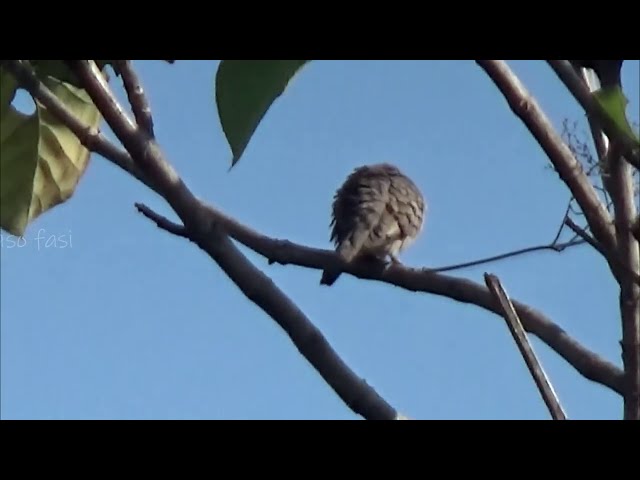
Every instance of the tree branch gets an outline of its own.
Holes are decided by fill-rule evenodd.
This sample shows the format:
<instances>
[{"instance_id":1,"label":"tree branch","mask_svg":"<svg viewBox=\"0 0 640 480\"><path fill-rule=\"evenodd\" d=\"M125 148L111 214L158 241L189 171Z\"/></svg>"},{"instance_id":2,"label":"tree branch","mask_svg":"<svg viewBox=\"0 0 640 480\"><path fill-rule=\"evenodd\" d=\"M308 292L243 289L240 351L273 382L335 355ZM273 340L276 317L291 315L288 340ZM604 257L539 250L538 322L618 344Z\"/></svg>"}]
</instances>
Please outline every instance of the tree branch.
<instances>
[{"instance_id":1,"label":"tree branch","mask_svg":"<svg viewBox=\"0 0 640 480\"><path fill-rule=\"evenodd\" d=\"M81 61L74 63L75 71L92 99L99 108L112 129L123 143L136 163L160 186L160 192L183 222L186 235L213 259L249 300L258 306L282 327L301 353L333 389L350 409L367 419L396 419L402 417L364 381L356 376L331 347L321 333L289 297L276 286L270 278L252 264L228 238L220 221L205 212L200 201L191 193L167 161L159 147L148 133L133 126L99 74L93 62Z\"/></svg>"},{"instance_id":2,"label":"tree branch","mask_svg":"<svg viewBox=\"0 0 640 480\"><path fill-rule=\"evenodd\" d=\"M137 125L143 129L149 136L154 137L154 128L152 115L150 105L139 78L137 74L133 68L130 60L120 60L116 62L118 72L122 77L123 83L136 120Z\"/></svg>"},{"instance_id":3,"label":"tree branch","mask_svg":"<svg viewBox=\"0 0 640 480\"><path fill-rule=\"evenodd\" d=\"M477 64L486 72L505 97L512 111L517 115L530 131L548 156L563 181L567 186L583 211L591 230L598 241L609 251L615 250L616 240L611 218L601 202L579 163L554 129L552 125L539 106L505 62L496 60L476 60Z\"/></svg>"},{"instance_id":4,"label":"tree branch","mask_svg":"<svg viewBox=\"0 0 640 480\"><path fill-rule=\"evenodd\" d=\"M601 126L608 138L615 141L621 148L624 156L635 168L640 169L640 151L637 144L624 133L620 131L618 127L613 120L595 99L585 84L576 73L569 61L565 60L547 60L548 63L563 83L589 116L596 119L599 126Z\"/></svg>"},{"instance_id":5,"label":"tree branch","mask_svg":"<svg viewBox=\"0 0 640 480\"><path fill-rule=\"evenodd\" d=\"M565 224L580 237L602 255L606 258L606 253L598 242L581 228L573 222L572 218L566 217ZM611 260L615 262L616 270L616 277L620 282L620 276L623 275L630 279L634 282L640 285L640 275L627 266L617 255Z\"/></svg>"},{"instance_id":6,"label":"tree branch","mask_svg":"<svg viewBox=\"0 0 640 480\"><path fill-rule=\"evenodd\" d=\"M272 280L247 260L237 248L219 228L215 228L215 220L211 220L214 227L209 231L191 232L185 227L170 221L143 204L136 203L136 208L160 228L170 233L193 241L213 258L247 297L266 311L290 337L300 352L353 411L367 419L378 420L406 418L396 411L344 363L321 333L298 307L276 287Z\"/></svg>"},{"instance_id":7,"label":"tree branch","mask_svg":"<svg viewBox=\"0 0 640 480\"><path fill-rule=\"evenodd\" d=\"M622 345L626 379L626 386L624 400L624 418L630 420L640 420L640 280L634 281L627 275L618 277L618 282L620 286L620 305L622 325ZM637 212L634 202L634 188L631 168L619 155L610 155L612 196L615 212L616 231L618 236L618 249L616 253L622 264L635 275L636 279L640 278L640 246L632 231L633 225ZM610 150L614 152L618 149L614 147Z\"/></svg>"},{"instance_id":8,"label":"tree branch","mask_svg":"<svg viewBox=\"0 0 640 480\"><path fill-rule=\"evenodd\" d=\"M603 131L596 120L592 115L587 115L590 129L598 157L599 163L601 163L605 160L609 146L608 138ZM594 71L584 68L580 68L583 81L591 92L597 89L600 81ZM578 69L574 67L574 71Z\"/></svg>"},{"instance_id":9,"label":"tree branch","mask_svg":"<svg viewBox=\"0 0 640 480\"><path fill-rule=\"evenodd\" d=\"M504 290L498 278L494 275L486 273L484 274L485 282L494 297L496 302L500 307L504 318L515 342L520 352L521 353L538 389L554 420L566 420L566 416L552 386L549 381L527 338L519 318L508 296Z\"/></svg>"},{"instance_id":10,"label":"tree branch","mask_svg":"<svg viewBox=\"0 0 640 480\"><path fill-rule=\"evenodd\" d=\"M32 67L24 61L18 60L5 60L3 65L16 79L22 87L30 93L37 101L54 115L70 130L74 133L85 148L102 156L132 175L145 184L145 178L133 163L131 158L127 151L115 145L96 129L90 128L69 110L59 98L45 85L38 79Z\"/></svg>"},{"instance_id":11,"label":"tree branch","mask_svg":"<svg viewBox=\"0 0 640 480\"><path fill-rule=\"evenodd\" d=\"M422 292L443 296L462 303L472 304L499 315L500 311L495 305L487 288L470 280L443 275L427 269L416 269L403 265L392 265L383 270L365 263L343 264L333 251L303 246L287 240L274 239L255 231L223 213L210 205L203 205L212 217L221 222L232 237L247 247L265 257L270 264L293 265L320 270L337 265L346 273L358 278L378 281L411 291ZM590 351L570 336L564 330L541 313L516 300L514 304L526 330L539 338L586 378L606 386L622 395L623 372L617 367L600 356Z\"/></svg>"},{"instance_id":12,"label":"tree branch","mask_svg":"<svg viewBox=\"0 0 640 480\"><path fill-rule=\"evenodd\" d=\"M551 244L529 247L478 260L442 267L429 269L434 272L445 272L493 262L522 255L528 253L532 253L538 251L551 250L557 252L561 252L568 248L584 244L585 240L572 240L557 244L555 239Z\"/></svg>"}]
</instances>

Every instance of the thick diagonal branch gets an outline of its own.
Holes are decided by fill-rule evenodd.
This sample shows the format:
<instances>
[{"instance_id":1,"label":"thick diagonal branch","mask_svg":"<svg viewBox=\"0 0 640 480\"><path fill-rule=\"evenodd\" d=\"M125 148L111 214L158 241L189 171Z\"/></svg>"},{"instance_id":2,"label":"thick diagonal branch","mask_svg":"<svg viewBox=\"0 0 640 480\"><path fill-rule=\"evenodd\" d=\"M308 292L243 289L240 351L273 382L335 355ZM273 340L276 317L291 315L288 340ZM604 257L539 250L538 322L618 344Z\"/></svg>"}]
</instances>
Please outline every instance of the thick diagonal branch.
<instances>
[{"instance_id":1,"label":"thick diagonal branch","mask_svg":"<svg viewBox=\"0 0 640 480\"><path fill-rule=\"evenodd\" d=\"M131 123L96 70L94 62L80 61L75 66L75 70L91 98L99 108L112 129L123 143L136 163L141 166L146 176L154 179L162 194L183 222L188 236L192 240L212 258L244 294L250 300L277 322L285 331L302 354L345 403L357 414L367 419L395 419L401 416L364 381L357 376L340 358L320 332L306 316L282 290L277 287L270 278L252 264L229 239L222 224L203 210L201 202L191 193L165 158L160 148L146 131L132 127Z\"/></svg>"},{"instance_id":2,"label":"thick diagonal branch","mask_svg":"<svg viewBox=\"0 0 640 480\"><path fill-rule=\"evenodd\" d=\"M579 163L554 129L551 123L533 98L505 62L496 60L477 60L478 65L486 72L504 96L513 112L517 115L530 131L545 152L563 181L567 186L580 206L594 235L607 251L614 251L617 243L611 218L599 199L597 194Z\"/></svg>"},{"instance_id":3,"label":"thick diagonal branch","mask_svg":"<svg viewBox=\"0 0 640 480\"><path fill-rule=\"evenodd\" d=\"M619 275L618 280L620 288L619 298L622 324L622 337L623 361L625 369L626 383L624 406L624 418L631 420L640 420L640 285L630 276ZM640 244L633 234L633 224L636 217L637 211L634 201L634 187L631 166L620 157L611 155L611 194L615 212L616 231L618 238L618 256L627 269L631 270L636 277L640 276ZM617 148L613 147L610 151L615 152Z\"/></svg>"}]
</instances>

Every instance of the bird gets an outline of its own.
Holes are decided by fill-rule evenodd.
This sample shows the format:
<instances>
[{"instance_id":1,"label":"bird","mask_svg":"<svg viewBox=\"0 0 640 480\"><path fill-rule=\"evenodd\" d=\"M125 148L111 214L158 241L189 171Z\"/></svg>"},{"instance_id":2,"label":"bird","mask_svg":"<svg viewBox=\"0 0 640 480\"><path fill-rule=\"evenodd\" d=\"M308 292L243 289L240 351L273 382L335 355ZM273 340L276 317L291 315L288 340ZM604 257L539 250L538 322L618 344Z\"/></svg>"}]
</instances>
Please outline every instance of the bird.
<instances>
[{"instance_id":1,"label":"bird","mask_svg":"<svg viewBox=\"0 0 640 480\"><path fill-rule=\"evenodd\" d=\"M388 266L385 258L389 257L392 263L401 264L398 255L415 241L422 231L427 210L427 206L424 196L413 180L400 171L398 167L389 163L376 163L357 167L349 174L344 182L336 191L333 199L330 225L330 239L333 243L337 254L343 261L349 263L362 258L373 258L382 261ZM342 273L338 266L324 269L320 282L321 285L332 286Z\"/></svg>"}]
</instances>

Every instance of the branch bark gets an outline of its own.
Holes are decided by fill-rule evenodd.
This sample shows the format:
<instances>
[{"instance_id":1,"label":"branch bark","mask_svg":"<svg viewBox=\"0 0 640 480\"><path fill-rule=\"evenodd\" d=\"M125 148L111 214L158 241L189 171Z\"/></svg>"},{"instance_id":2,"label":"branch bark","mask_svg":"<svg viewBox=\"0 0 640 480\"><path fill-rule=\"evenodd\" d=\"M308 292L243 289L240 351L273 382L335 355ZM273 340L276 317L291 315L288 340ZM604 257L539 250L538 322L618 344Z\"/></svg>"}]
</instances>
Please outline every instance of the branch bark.
<instances>
[{"instance_id":1,"label":"branch bark","mask_svg":"<svg viewBox=\"0 0 640 480\"><path fill-rule=\"evenodd\" d=\"M343 274L350 274L357 278L379 281L411 291L428 293L446 297L455 301L474 305L501 316L500 311L495 305L487 288L470 280L445 275L426 269L411 268L405 265L393 265L382 271L374 265L362 264L343 264ZM537 336L586 378L606 386L620 394L623 392L623 373L621 369L586 348L543 314L521 302L514 301L514 305L522 321L525 330ZM325 269L340 261L332 250L325 250L300 245L287 240L274 239L256 231L227 216L211 205L203 205L212 217L223 223L230 236L252 250L266 258L270 264L293 265L320 270ZM173 228L181 228L175 224Z\"/></svg>"},{"instance_id":2,"label":"branch bark","mask_svg":"<svg viewBox=\"0 0 640 480\"><path fill-rule=\"evenodd\" d=\"M485 282L494 297L496 302L500 307L504 318L515 342L520 352L521 353L538 389L554 420L566 420L566 415L552 386L548 379L527 338L519 318L510 300L497 276L486 273L484 274Z\"/></svg>"},{"instance_id":3,"label":"branch bark","mask_svg":"<svg viewBox=\"0 0 640 480\"><path fill-rule=\"evenodd\" d=\"M120 60L116 62L117 69L120 74L132 108L137 125L143 129L149 136L154 137L154 128L152 114L149 102L143 88L139 78L132 65L130 60Z\"/></svg>"},{"instance_id":4,"label":"branch bark","mask_svg":"<svg viewBox=\"0 0 640 480\"><path fill-rule=\"evenodd\" d=\"M391 420L405 418L393 408L343 362L321 333L289 297L276 286L270 278L252 264L229 239L219 221L203 212L201 202L191 193L165 158L160 148L146 130L137 128L126 115L93 62L87 61L75 61L71 64L86 90L134 161L143 171L143 177L152 179L159 192L176 212L184 223L186 235L212 258L244 294L250 300L276 321L285 331L302 354L334 390L349 408L366 419L379 420Z\"/></svg>"},{"instance_id":5,"label":"branch bark","mask_svg":"<svg viewBox=\"0 0 640 480\"><path fill-rule=\"evenodd\" d=\"M607 254L602 247L596 240L589 236L586 232L573 222L571 218L567 217L565 220L565 224L587 243L605 258ZM616 277L620 282L620 276L625 276L640 286L640 276L633 269L628 267L621 257L616 256L612 259L615 261L617 269L616 272Z\"/></svg>"},{"instance_id":6,"label":"branch bark","mask_svg":"<svg viewBox=\"0 0 640 480\"><path fill-rule=\"evenodd\" d=\"M620 290L619 298L622 324L622 353L625 372L624 418L630 420L640 420L640 284L629 276L620 275L618 279ZM632 230L637 211L634 202L634 190L633 179L630 165L623 160L621 156L611 155L611 192L615 213L615 221L619 247L616 253L625 265L636 277L640 277L640 243L634 236ZM618 150L614 146L610 151L614 152Z\"/></svg>"},{"instance_id":7,"label":"branch bark","mask_svg":"<svg viewBox=\"0 0 640 480\"><path fill-rule=\"evenodd\" d=\"M545 152L563 181L567 186L580 206L594 235L607 251L613 251L616 247L616 239L612 219L600 201L595 190L588 179L579 163L554 129L551 123L534 99L504 61L494 60L476 60L477 64L485 71L504 96L513 112L517 115L530 131Z\"/></svg>"}]
</instances>

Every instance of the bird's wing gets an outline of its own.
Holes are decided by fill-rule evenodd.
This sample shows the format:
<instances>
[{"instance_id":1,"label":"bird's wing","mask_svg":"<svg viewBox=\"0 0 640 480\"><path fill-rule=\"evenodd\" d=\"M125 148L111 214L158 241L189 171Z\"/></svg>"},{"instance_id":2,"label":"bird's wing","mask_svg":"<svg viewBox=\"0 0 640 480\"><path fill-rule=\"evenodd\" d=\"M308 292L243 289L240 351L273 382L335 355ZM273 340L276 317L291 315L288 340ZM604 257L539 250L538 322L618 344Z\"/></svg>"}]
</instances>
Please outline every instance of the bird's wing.
<instances>
[{"instance_id":1,"label":"bird's wing","mask_svg":"<svg viewBox=\"0 0 640 480\"><path fill-rule=\"evenodd\" d=\"M337 253L346 261L352 260L371 239L376 238L383 233L381 222L385 215L388 198L389 180L382 178L369 178L354 185L350 185L339 194L336 200L334 210L335 214L334 237L337 244Z\"/></svg>"}]
</instances>

